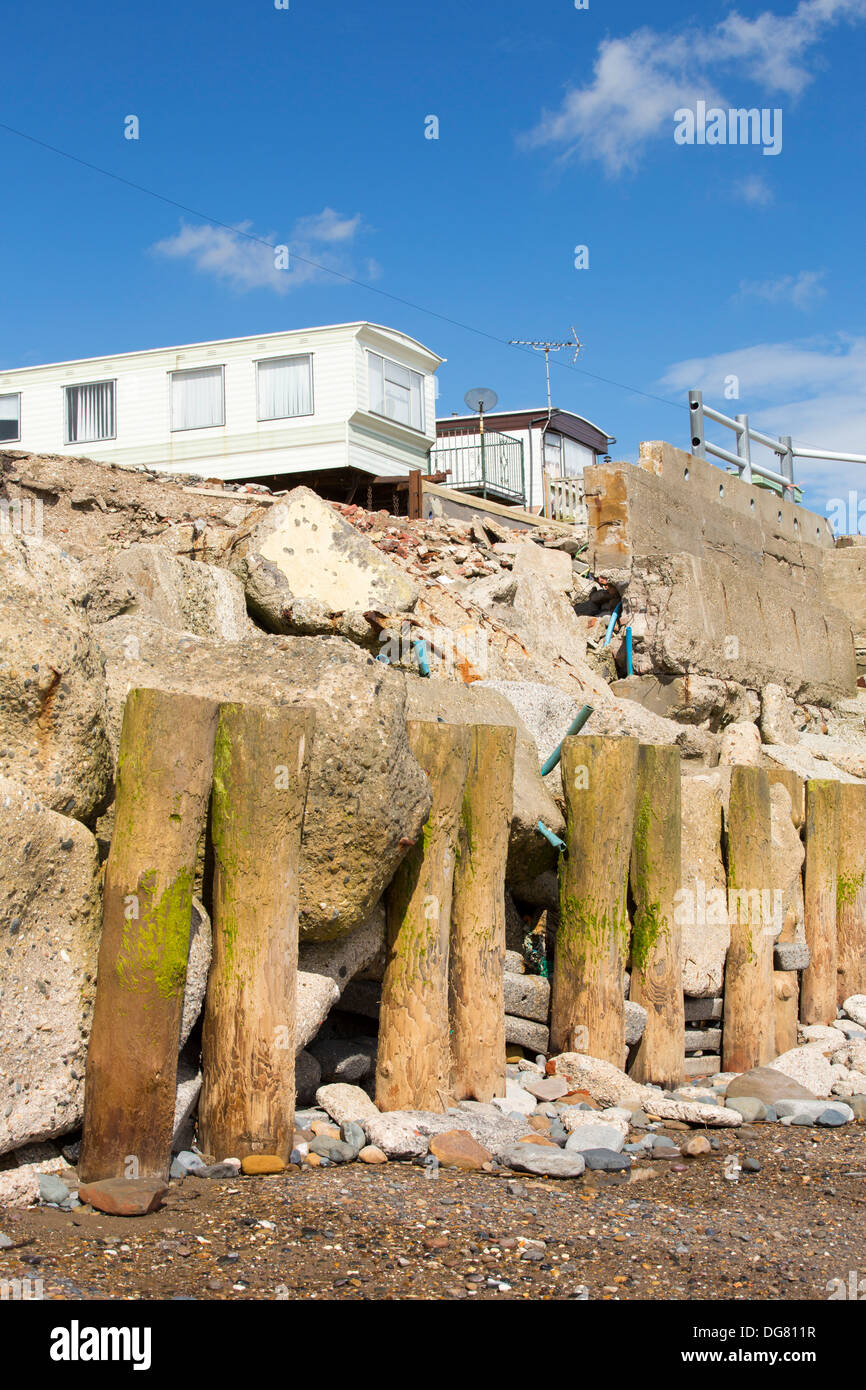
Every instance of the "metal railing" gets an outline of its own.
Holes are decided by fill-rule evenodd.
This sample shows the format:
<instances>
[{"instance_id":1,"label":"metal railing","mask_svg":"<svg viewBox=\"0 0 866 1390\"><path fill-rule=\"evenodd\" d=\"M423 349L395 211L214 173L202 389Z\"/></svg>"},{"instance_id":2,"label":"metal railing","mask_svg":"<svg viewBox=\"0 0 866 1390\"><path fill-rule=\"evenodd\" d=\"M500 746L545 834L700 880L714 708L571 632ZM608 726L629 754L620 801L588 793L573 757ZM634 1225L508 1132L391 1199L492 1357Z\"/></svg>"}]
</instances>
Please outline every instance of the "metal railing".
<instances>
[{"instance_id":1,"label":"metal railing","mask_svg":"<svg viewBox=\"0 0 866 1390\"><path fill-rule=\"evenodd\" d=\"M731 418L704 404L702 392L698 390L689 390L689 399L691 452L703 458L710 454L736 466L742 479L750 484L754 477L765 480L789 500L797 500L799 490L794 481L794 458L860 463L866 464L866 454L842 453L793 445L791 436L772 437L750 427L747 413ZM736 432L737 454L705 439L705 418ZM781 471L777 472L756 463L751 458L751 441L764 446L780 457Z\"/></svg>"},{"instance_id":2,"label":"metal railing","mask_svg":"<svg viewBox=\"0 0 866 1390\"><path fill-rule=\"evenodd\" d=\"M743 481L752 483L755 476L773 484L790 500L794 499L795 488L793 468L794 449L790 436L774 438L751 428L747 413L731 418L704 404L702 391L690 389L689 397L691 453L703 458L710 454L736 466ZM705 439L705 419L709 419L733 431L736 436L736 454ZM781 457L781 471L771 470L753 461L751 455L751 442L765 446Z\"/></svg>"},{"instance_id":3,"label":"metal railing","mask_svg":"<svg viewBox=\"0 0 866 1390\"><path fill-rule=\"evenodd\" d=\"M458 431L441 433L431 451L428 472L446 472L448 487L480 493L482 497L499 498L525 505L525 489L523 444L520 440L496 431L472 432L463 427Z\"/></svg>"},{"instance_id":4,"label":"metal railing","mask_svg":"<svg viewBox=\"0 0 866 1390\"><path fill-rule=\"evenodd\" d=\"M543 515L553 520L583 525L587 524L587 510L584 498L583 477L576 476L555 477L543 472Z\"/></svg>"}]
</instances>

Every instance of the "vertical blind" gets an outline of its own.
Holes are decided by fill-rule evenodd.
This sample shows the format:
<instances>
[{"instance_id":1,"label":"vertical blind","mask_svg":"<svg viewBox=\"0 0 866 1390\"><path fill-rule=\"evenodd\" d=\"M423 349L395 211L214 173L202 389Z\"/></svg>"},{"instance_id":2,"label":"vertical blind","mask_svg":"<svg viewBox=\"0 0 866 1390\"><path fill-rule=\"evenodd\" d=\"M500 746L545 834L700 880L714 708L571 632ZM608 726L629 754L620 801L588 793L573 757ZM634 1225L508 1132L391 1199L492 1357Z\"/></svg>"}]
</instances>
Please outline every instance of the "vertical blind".
<instances>
[{"instance_id":1,"label":"vertical blind","mask_svg":"<svg viewBox=\"0 0 866 1390\"><path fill-rule=\"evenodd\" d=\"M171 427L173 431L220 426L225 423L224 406L223 371L221 367L184 370L171 374Z\"/></svg>"},{"instance_id":2,"label":"vertical blind","mask_svg":"<svg viewBox=\"0 0 866 1390\"><path fill-rule=\"evenodd\" d=\"M423 375L373 353L368 353L369 366L370 402L373 411L418 430L424 430Z\"/></svg>"},{"instance_id":3,"label":"vertical blind","mask_svg":"<svg viewBox=\"0 0 866 1390\"><path fill-rule=\"evenodd\" d=\"M0 395L0 441L13 441L18 439L20 435L20 397L18 393L12 394Z\"/></svg>"},{"instance_id":4,"label":"vertical blind","mask_svg":"<svg viewBox=\"0 0 866 1390\"><path fill-rule=\"evenodd\" d=\"M310 356L294 357L261 361L257 364L258 420L271 420L313 414L312 360Z\"/></svg>"},{"instance_id":5,"label":"vertical blind","mask_svg":"<svg viewBox=\"0 0 866 1390\"><path fill-rule=\"evenodd\" d=\"M106 381L66 387L66 443L91 442L115 437L115 381Z\"/></svg>"}]
</instances>

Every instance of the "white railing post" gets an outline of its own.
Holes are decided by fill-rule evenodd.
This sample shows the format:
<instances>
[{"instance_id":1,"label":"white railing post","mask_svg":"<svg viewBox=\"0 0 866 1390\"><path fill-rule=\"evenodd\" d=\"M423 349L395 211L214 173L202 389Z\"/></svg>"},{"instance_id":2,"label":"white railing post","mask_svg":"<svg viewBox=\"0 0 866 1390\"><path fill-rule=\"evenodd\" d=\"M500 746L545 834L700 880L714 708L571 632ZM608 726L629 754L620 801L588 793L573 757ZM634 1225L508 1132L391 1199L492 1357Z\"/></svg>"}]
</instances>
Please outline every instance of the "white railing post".
<instances>
[{"instance_id":1,"label":"white railing post","mask_svg":"<svg viewBox=\"0 0 866 1390\"><path fill-rule=\"evenodd\" d=\"M740 476L742 480L748 483L752 483L752 475L749 427L747 414L740 414L735 417L738 426L737 435L737 453L742 461Z\"/></svg>"},{"instance_id":2,"label":"white railing post","mask_svg":"<svg viewBox=\"0 0 866 1390\"><path fill-rule=\"evenodd\" d=\"M705 428L702 393L698 390L689 390L690 435L691 453L706 459Z\"/></svg>"}]
</instances>

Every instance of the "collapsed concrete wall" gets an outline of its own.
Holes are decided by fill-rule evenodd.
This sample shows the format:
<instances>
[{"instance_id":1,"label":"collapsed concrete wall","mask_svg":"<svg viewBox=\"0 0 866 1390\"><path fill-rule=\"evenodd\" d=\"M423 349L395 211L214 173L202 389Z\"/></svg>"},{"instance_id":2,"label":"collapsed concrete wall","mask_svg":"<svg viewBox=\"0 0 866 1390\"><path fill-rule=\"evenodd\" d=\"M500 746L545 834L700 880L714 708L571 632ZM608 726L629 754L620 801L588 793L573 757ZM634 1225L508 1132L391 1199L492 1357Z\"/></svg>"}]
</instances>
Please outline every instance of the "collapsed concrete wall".
<instances>
[{"instance_id":1,"label":"collapsed concrete wall","mask_svg":"<svg viewBox=\"0 0 866 1390\"><path fill-rule=\"evenodd\" d=\"M701 674L756 689L775 681L802 700L827 703L852 692L857 681L850 617L833 601L834 587L825 576L825 562L834 555L832 530L826 519L732 477L705 461L662 442L642 443L639 464L614 463L585 470L589 533L588 561L594 574L615 584L623 593L623 620L633 629L635 673Z\"/></svg>"}]
</instances>

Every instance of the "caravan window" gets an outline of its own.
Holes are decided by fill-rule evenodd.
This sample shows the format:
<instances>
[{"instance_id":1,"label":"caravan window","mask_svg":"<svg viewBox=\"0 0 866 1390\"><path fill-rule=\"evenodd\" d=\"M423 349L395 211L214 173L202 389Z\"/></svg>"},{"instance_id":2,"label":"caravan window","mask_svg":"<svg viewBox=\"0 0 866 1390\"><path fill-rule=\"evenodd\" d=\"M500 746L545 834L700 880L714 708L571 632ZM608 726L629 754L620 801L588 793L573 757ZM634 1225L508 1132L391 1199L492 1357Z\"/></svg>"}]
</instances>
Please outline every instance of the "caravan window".
<instances>
[{"instance_id":1,"label":"caravan window","mask_svg":"<svg viewBox=\"0 0 866 1390\"><path fill-rule=\"evenodd\" d=\"M370 402L371 411L397 421L419 431L425 430L424 393L424 376L397 363L373 353L368 353Z\"/></svg>"}]
</instances>

